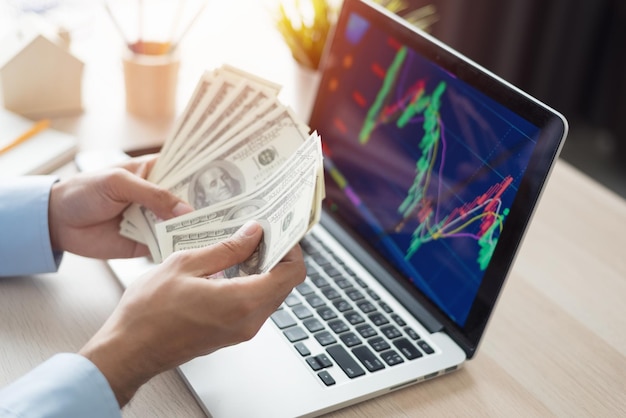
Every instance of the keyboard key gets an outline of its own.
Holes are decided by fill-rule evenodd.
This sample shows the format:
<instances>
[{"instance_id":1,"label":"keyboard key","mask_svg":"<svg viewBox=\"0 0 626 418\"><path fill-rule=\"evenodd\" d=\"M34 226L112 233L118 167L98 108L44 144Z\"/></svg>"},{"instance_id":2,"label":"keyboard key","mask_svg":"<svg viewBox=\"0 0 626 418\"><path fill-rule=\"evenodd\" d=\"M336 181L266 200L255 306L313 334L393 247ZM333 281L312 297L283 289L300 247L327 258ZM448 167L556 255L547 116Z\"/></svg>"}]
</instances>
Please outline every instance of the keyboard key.
<instances>
[{"instance_id":1,"label":"keyboard key","mask_svg":"<svg viewBox=\"0 0 626 418\"><path fill-rule=\"evenodd\" d=\"M337 316L335 312L330 308L326 306L317 309L317 312L319 316L323 319L327 321L332 319L337 318Z\"/></svg>"},{"instance_id":2,"label":"keyboard key","mask_svg":"<svg viewBox=\"0 0 626 418\"><path fill-rule=\"evenodd\" d=\"M314 334L315 339L317 340L320 345L325 346L335 343L336 341L335 337L327 331L323 331L316 334Z\"/></svg>"},{"instance_id":3,"label":"keyboard key","mask_svg":"<svg viewBox=\"0 0 626 418\"><path fill-rule=\"evenodd\" d=\"M331 265L328 265L324 267L324 271L328 276L332 278L339 277L343 275L338 269Z\"/></svg>"},{"instance_id":4,"label":"keyboard key","mask_svg":"<svg viewBox=\"0 0 626 418\"><path fill-rule=\"evenodd\" d=\"M348 302L345 300L341 298L342 299L337 299L333 301L333 305L337 308L338 311L343 312L347 311L352 309L352 305Z\"/></svg>"},{"instance_id":5,"label":"keyboard key","mask_svg":"<svg viewBox=\"0 0 626 418\"><path fill-rule=\"evenodd\" d=\"M272 314L271 318L276 325L281 329L287 328L296 325L296 321L288 311L284 309L280 309Z\"/></svg>"},{"instance_id":6,"label":"keyboard key","mask_svg":"<svg viewBox=\"0 0 626 418\"><path fill-rule=\"evenodd\" d=\"M418 333L411 328L409 327L405 327L404 330L407 335L412 339L414 340L418 340L420 337Z\"/></svg>"},{"instance_id":7,"label":"keyboard key","mask_svg":"<svg viewBox=\"0 0 626 418\"><path fill-rule=\"evenodd\" d=\"M380 301L379 304L380 308L387 313L392 313L393 311L393 310L388 304L383 301Z\"/></svg>"},{"instance_id":8,"label":"keyboard key","mask_svg":"<svg viewBox=\"0 0 626 418\"><path fill-rule=\"evenodd\" d=\"M353 310L344 313L344 316L348 322L352 325L356 325L364 322L365 321L363 317L357 312Z\"/></svg>"},{"instance_id":9,"label":"keyboard key","mask_svg":"<svg viewBox=\"0 0 626 418\"><path fill-rule=\"evenodd\" d=\"M306 301L310 304L309 305L315 309L325 305L327 303L322 298L315 294L313 294L306 297Z\"/></svg>"},{"instance_id":10,"label":"keyboard key","mask_svg":"<svg viewBox=\"0 0 626 418\"><path fill-rule=\"evenodd\" d=\"M348 280L344 278L336 278L334 281L337 286L342 289L345 289L353 287L351 282Z\"/></svg>"},{"instance_id":11,"label":"keyboard key","mask_svg":"<svg viewBox=\"0 0 626 418\"><path fill-rule=\"evenodd\" d=\"M321 291L327 299L331 300L339 298L341 296L339 292L335 289L331 287L326 287L321 290Z\"/></svg>"},{"instance_id":12,"label":"keyboard key","mask_svg":"<svg viewBox=\"0 0 626 418\"><path fill-rule=\"evenodd\" d=\"M361 376L365 374L365 372L361 366L353 359L343 346L339 345L332 345L334 346L327 347L326 350L335 361L349 378L355 378Z\"/></svg>"},{"instance_id":13,"label":"keyboard key","mask_svg":"<svg viewBox=\"0 0 626 418\"><path fill-rule=\"evenodd\" d=\"M370 302L366 300L362 301L357 302L357 305L362 312L366 314L370 313L376 310L377 308Z\"/></svg>"},{"instance_id":14,"label":"keyboard key","mask_svg":"<svg viewBox=\"0 0 626 418\"><path fill-rule=\"evenodd\" d=\"M365 325L357 326L356 328L357 332L364 338L366 339L371 337L377 335L377 331L372 327L368 324L363 324Z\"/></svg>"},{"instance_id":15,"label":"keyboard key","mask_svg":"<svg viewBox=\"0 0 626 418\"><path fill-rule=\"evenodd\" d=\"M351 347L356 345L361 344L361 340L359 339L357 335L352 332L347 332L340 335L341 340L347 347Z\"/></svg>"},{"instance_id":16,"label":"keyboard key","mask_svg":"<svg viewBox=\"0 0 626 418\"><path fill-rule=\"evenodd\" d=\"M301 304L301 302L300 298L296 295L292 293L290 293L290 294L285 300L285 304L290 307L292 307L296 305Z\"/></svg>"},{"instance_id":17,"label":"keyboard key","mask_svg":"<svg viewBox=\"0 0 626 418\"><path fill-rule=\"evenodd\" d=\"M319 371L318 376L326 386L331 386L335 384L336 382L328 372L329 371L324 370L320 372Z\"/></svg>"},{"instance_id":18,"label":"keyboard key","mask_svg":"<svg viewBox=\"0 0 626 418\"><path fill-rule=\"evenodd\" d=\"M381 358L390 366L393 366L397 364L403 363L404 361L400 355L395 351L394 350L390 350L382 353L380 353Z\"/></svg>"},{"instance_id":19,"label":"keyboard key","mask_svg":"<svg viewBox=\"0 0 626 418\"><path fill-rule=\"evenodd\" d=\"M402 326L401 327L406 325L406 323L400 316L396 314L392 314L391 317L398 326Z\"/></svg>"},{"instance_id":20,"label":"keyboard key","mask_svg":"<svg viewBox=\"0 0 626 418\"><path fill-rule=\"evenodd\" d=\"M372 372L383 369L385 368L384 364L377 357L367 346L362 345L352 349L352 352L370 372Z\"/></svg>"},{"instance_id":21,"label":"keyboard key","mask_svg":"<svg viewBox=\"0 0 626 418\"><path fill-rule=\"evenodd\" d=\"M395 326L391 325L389 325L381 328L381 332L389 339L393 339L402 336L402 333Z\"/></svg>"},{"instance_id":22,"label":"keyboard key","mask_svg":"<svg viewBox=\"0 0 626 418\"><path fill-rule=\"evenodd\" d=\"M299 305L292 308L293 313L294 313L298 319L303 319L311 317L313 314L311 310L307 307L303 305Z\"/></svg>"},{"instance_id":23,"label":"keyboard key","mask_svg":"<svg viewBox=\"0 0 626 418\"><path fill-rule=\"evenodd\" d=\"M303 343L305 342L297 342L294 346L300 355L304 357L310 355L311 353L307 346Z\"/></svg>"},{"instance_id":24,"label":"keyboard key","mask_svg":"<svg viewBox=\"0 0 626 418\"><path fill-rule=\"evenodd\" d=\"M302 296L306 296L311 294L314 293L314 289L306 282L304 282L297 286L296 288L298 291Z\"/></svg>"},{"instance_id":25,"label":"keyboard key","mask_svg":"<svg viewBox=\"0 0 626 418\"><path fill-rule=\"evenodd\" d=\"M356 301L364 299L364 295L359 290L355 288L350 288L352 289L347 289L345 290L347 297L353 301Z\"/></svg>"},{"instance_id":26,"label":"keyboard key","mask_svg":"<svg viewBox=\"0 0 626 418\"><path fill-rule=\"evenodd\" d=\"M400 352L409 360L417 358L422 357L422 353L408 340L405 338L401 338L393 341L393 343Z\"/></svg>"},{"instance_id":27,"label":"keyboard key","mask_svg":"<svg viewBox=\"0 0 626 418\"><path fill-rule=\"evenodd\" d=\"M315 371L319 370L323 368L320 363L319 363L315 357L307 357L306 360L307 364L310 366L313 371Z\"/></svg>"},{"instance_id":28,"label":"keyboard key","mask_svg":"<svg viewBox=\"0 0 626 418\"><path fill-rule=\"evenodd\" d=\"M430 346L430 345L423 340L421 340L417 342L417 344L426 354L430 354L434 353L434 351Z\"/></svg>"},{"instance_id":29,"label":"keyboard key","mask_svg":"<svg viewBox=\"0 0 626 418\"><path fill-rule=\"evenodd\" d=\"M329 286L328 282L325 278L318 274L312 274L314 275L309 275L309 277L311 281L316 287L320 288L324 287Z\"/></svg>"},{"instance_id":30,"label":"keyboard key","mask_svg":"<svg viewBox=\"0 0 626 418\"><path fill-rule=\"evenodd\" d=\"M349 329L348 325L343 321L340 319L336 320L335 320L328 322L328 326L337 334L348 331Z\"/></svg>"},{"instance_id":31,"label":"keyboard key","mask_svg":"<svg viewBox=\"0 0 626 418\"><path fill-rule=\"evenodd\" d=\"M323 267L326 266L330 264L330 262L323 254L319 253L315 254L313 254L311 255L317 264Z\"/></svg>"},{"instance_id":32,"label":"keyboard key","mask_svg":"<svg viewBox=\"0 0 626 418\"><path fill-rule=\"evenodd\" d=\"M283 334L288 338L290 342L295 342L303 340L309 338L308 334L305 330L300 327L296 326L297 327L292 327L287 329L283 331Z\"/></svg>"},{"instance_id":33,"label":"keyboard key","mask_svg":"<svg viewBox=\"0 0 626 418\"><path fill-rule=\"evenodd\" d=\"M378 312L377 313L373 313L368 316L373 323L378 326L381 326L389 323L388 319L382 314Z\"/></svg>"},{"instance_id":34,"label":"keyboard key","mask_svg":"<svg viewBox=\"0 0 626 418\"><path fill-rule=\"evenodd\" d=\"M360 287L365 288L363 289L368 288L368 286L366 282L360 278L355 276L354 279Z\"/></svg>"},{"instance_id":35,"label":"keyboard key","mask_svg":"<svg viewBox=\"0 0 626 418\"><path fill-rule=\"evenodd\" d=\"M375 292L371 289L367 289L366 291L370 297L376 301L378 301L380 300L380 296Z\"/></svg>"},{"instance_id":36,"label":"keyboard key","mask_svg":"<svg viewBox=\"0 0 626 418\"><path fill-rule=\"evenodd\" d=\"M331 360L329 359L327 355L322 353L316 356L315 357L318 362L323 368L327 368L332 366L333 364Z\"/></svg>"},{"instance_id":37,"label":"keyboard key","mask_svg":"<svg viewBox=\"0 0 626 418\"><path fill-rule=\"evenodd\" d=\"M369 339L368 338L368 343L371 345L374 350L378 352L389 349L390 347L386 340L385 340L381 337L374 337Z\"/></svg>"},{"instance_id":38,"label":"keyboard key","mask_svg":"<svg viewBox=\"0 0 626 418\"><path fill-rule=\"evenodd\" d=\"M320 331L324 329L324 325L316 318L311 318L304 321L303 320L303 325L306 327L309 332L314 333L318 331Z\"/></svg>"}]
</instances>

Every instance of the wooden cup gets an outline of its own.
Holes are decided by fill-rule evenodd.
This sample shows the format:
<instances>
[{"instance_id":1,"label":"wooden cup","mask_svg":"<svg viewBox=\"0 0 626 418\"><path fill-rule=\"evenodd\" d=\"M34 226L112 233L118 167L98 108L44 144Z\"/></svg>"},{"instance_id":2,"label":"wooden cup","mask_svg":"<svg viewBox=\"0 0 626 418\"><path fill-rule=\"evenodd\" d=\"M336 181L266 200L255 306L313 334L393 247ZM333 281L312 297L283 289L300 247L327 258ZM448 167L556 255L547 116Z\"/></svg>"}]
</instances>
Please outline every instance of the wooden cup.
<instances>
[{"instance_id":1,"label":"wooden cup","mask_svg":"<svg viewBox=\"0 0 626 418\"><path fill-rule=\"evenodd\" d=\"M176 109L176 99L178 76L180 62L177 54L163 53L135 53L129 51L123 58L123 62L126 96L126 108L129 113L142 118L168 118L174 116Z\"/></svg>"}]
</instances>

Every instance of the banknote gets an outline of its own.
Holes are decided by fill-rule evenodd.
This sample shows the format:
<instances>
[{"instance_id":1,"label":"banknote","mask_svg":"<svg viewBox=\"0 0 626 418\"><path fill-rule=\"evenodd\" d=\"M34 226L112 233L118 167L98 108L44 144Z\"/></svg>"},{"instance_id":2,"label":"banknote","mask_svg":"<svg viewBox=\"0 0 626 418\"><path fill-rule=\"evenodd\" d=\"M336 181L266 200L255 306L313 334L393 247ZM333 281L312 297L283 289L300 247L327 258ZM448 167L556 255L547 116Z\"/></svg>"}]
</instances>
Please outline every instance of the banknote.
<instances>
[{"instance_id":1,"label":"banknote","mask_svg":"<svg viewBox=\"0 0 626 418\"><path fill-rule=\"evenodd\" d=\"M282 87L281 85L261 77L226 63L219 67L215 71L219 74L228 74L232 76L252 81L257 84L262 86L266 91L270 91L274 97L278 95Z\"/></svg>"},{"instance_id":2,"label":"banknote","mask_svg":"<svg viewBox=\"0 0 626 418\"><path fill-rule=\"evenodd\" d=\"M246 81L246 86L241 88L246 94L251 87L256 92L261 90L264 96L276 96L279 92L281 87L277 84L227 64L210 72L205 72L197 86L188 105L174 128L172 139L164 144L162 160L156 171L160 173L161 165L166 162L169 164L171 159L179 157L181 152L181 148L186 148L184 145L198 141L188 137L196 135L198 130L203 130L202 136L212 130L215 126L208 126L207 115L223 117L229 113L236 110L232 105L232 101L242 101L239 91L226 109L217 109L215 106L223 102L225 90L231 89L233 83ZM209 91L208 87L216 84L221 85ZM202 100L206 97L212 98L208 103ZM171 150L175 150L175 156L170 155Z\"/></svg>"},{"instance_id":3,"label":"banknote","mask_svg":"<svg viewBox=\"0 0 626 418\"><path fill-rule=\"evenodd\" d=\"M243 262L228 269L224 273L225 277L231 277L266 272L272 269L287 253L291 248L299 242L309 229L309 216L315 189L315 178L302 178L297 182L273 204L253 213L231 221L226 221L219 224L189 232L171 235L171 249L175 251L205 247L222 241L228 238L233 234L246 222L251 219L257 220L263 228L263 237L262 242L250 258Z\"/></svg>"},{"instance_id":4,"label":"banknote","mask_svg":"<svg viewBox=\"0 0 626 418\"><path fill-rule=\"evenodd\" d=\"M205 120L215 113L219 107L238 86L245 82L239 79L233 79L232 77L218 76L210 87L208 92L202 98L200 102L186 122L181 128L179 133L173 139L173 144L171 148L174 152L174 156L178 153L178 149L185 146L201 127ZM159 182L170 173L165 168L159 167L150 181ZM167 166L167 160L172 157L172 153L168 153L164 158L165 166Z\"/></svg>"},{"instance_id":5,"label":"banknote","mask_svg":"<svg viewBox=\"0 0 626 418\"><path fill-rule=\"evenodd\" d=\"M240 109L248 109L249 111L261 105L264 101L269 99L270 95L264 90L259 91L260 87L253 84L245 79L220 105L211 115L207 116L201 126L192 137L187 139L178 149L174 155L170 157L164 170L169 175L174 175L178 171L184 169L192 158L205 154L219 146L219 136L215 135L219 132L219 127L225 124L233 118Z\"/></svg>"},{"instance_id":6,"label":"banknote","mask_svg":"<svg viewBox=\"0 0 626 418\"><path fill-rule=\"evenodd\" d=\"M161 149L160 155L148 178L150 181L155 182L157 174L159 173L163 165L168 161L170 153L175 152L174 141L184 127L203 99L208 92L210 87L215 81L216 76L214 72L205 71L196 86L193 93L182 114L176 121L174 127L166 139Z\"/></svg>"},{"instance_id":7,"label":"banknote","mask_svg":"<svg viewBox=\"0 0 626 418\"><path fill-rule=\"evenodd\" d=\"M174 249L166 248L172 242L169 236L187 230L201 228L209 224L241 218L272 204L297 182L302 182L304 178L310 181L316 177L320 163L318 156L320 137L312 134L309 139L295 152L289 160L264 183L250 193L230 199L220 204L209 206L179 217L156 224L157 239L163 257ZM314 200L311 206L316 205Z\"/></svg>"},{"instance_id":8,"label":"banknote","mask_svg":"<svg viewBox=\"0 0 626 418\"><path fill-rule=\"evenodd\" d=\"M179 178L160 182L174 194L187 201L196 210L214 204L255 189L288 159L309 136L292 111L288 108L278 109L261 121L241 133L236 140L216 152L213 158L195 167L187 168L185 174ZM142 229L146 243L150 249L154 259L160 261L161 257L155 244L157 240L155 224L160 221L152 212L140 206L139 211L143 220L136 219L138 214L136 206L131 206L130 211L135 215L129 219Z\"/></svg>"}]
</instances>

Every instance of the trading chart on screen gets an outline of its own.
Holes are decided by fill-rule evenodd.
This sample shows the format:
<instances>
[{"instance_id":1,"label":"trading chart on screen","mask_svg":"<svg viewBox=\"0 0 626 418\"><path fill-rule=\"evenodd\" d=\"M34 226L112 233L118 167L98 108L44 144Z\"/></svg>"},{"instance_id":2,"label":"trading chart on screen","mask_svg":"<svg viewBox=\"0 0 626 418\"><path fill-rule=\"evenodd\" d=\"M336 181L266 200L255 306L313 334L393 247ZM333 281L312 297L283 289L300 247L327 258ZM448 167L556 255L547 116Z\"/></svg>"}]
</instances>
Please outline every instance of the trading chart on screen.
<instances>
[{"instance_id":1,"label":"trading chart on screen","mask_svg":"<svg viewBox=\"0 0 626 418\"><path fill-rule=\"evenodd\" d=\"M486 269L492 257L535 144L538 128L396 40L385 35L360 16L352 14L343 37L346 41L330 59L329 76L320 88L325 89L333 105L321 112L327 180L327 198L330 209L340 214L422 291L460 325L464 324Z\"/></svg>"}]
</instances>

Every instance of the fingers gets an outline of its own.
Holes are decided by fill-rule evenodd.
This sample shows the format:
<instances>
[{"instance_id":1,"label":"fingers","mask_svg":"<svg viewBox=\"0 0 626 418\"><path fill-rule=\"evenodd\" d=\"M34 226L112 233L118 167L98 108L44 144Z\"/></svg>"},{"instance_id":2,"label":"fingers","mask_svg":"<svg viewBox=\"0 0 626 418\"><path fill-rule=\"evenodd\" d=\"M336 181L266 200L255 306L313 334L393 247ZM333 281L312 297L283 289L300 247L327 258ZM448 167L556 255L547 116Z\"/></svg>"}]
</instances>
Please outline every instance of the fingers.
<instances>
[{"instance_id":1,"label":"fingers","mask_svg":"<svg viewBox=\"0 0 626 418\"><path fill-rule=\"evenodd\" d=\"M296 244L287 254L270 272L258 275L229 279L232 281L239 281L247 294L253 294L256 300L266 305L268 315L276 309L284 300L291 291L295 287L303 282L306 276L306 269L300 247Z\"/></svg>"},{"instance_id":2,"label":"fingers","mask_svg":"<svg viewBox=\"0 0 626 418\"><path fill-rule=\"evenodd\" d=\"M297 244L281 261L271 272L265 275L261 275L256 292L262 295L265 290L265 297L270 298L274 295L274 304L272 311L276 309L284 300L293 289L304 281L306 277L306 269L300 247Z\"/></svg>"},{"instance_id":3,"label":"fingers","mask_svg":"<svg viewBox=\"0 0 626 418\"><path fill-rule=\"evenodd\" d=\"M162 219L168 219L191 212L194 209L188 204L166 190L124 169L117 169L111 175L111 179L107 183L114 199L123 202L132 202L137 203L151 210L157 216Z\"/></svg>"},{"instance_id":4,"label":"fingers","mask_svg":"<svg viewBox=\"0 0 626 418\"><path fill-rule=\"evenodd\" d=\"M217 244L204 248L185 251L175 253L166 260L167 263L171 258L175 262L180 262L185 264L186 271L198 277L204 277L216 273L241 262L245 261L254 251L257 247L262 237L263 230L257 221L248 221L232 236L228 239Z\"/></svg>"},{"instance_id":5,"label":"fingers","mask_svg":"<svg viewBox=\"0 0 626 418\"><path fill-rule=\"evenodd\" d=\"M159 154L149 154L134 158L133 158L120 164L119 167L129 171L143 178L147 178L148 175L157 161Z\"/></svg>"}]
</instances>

